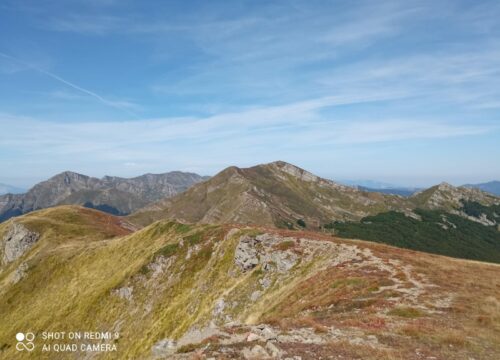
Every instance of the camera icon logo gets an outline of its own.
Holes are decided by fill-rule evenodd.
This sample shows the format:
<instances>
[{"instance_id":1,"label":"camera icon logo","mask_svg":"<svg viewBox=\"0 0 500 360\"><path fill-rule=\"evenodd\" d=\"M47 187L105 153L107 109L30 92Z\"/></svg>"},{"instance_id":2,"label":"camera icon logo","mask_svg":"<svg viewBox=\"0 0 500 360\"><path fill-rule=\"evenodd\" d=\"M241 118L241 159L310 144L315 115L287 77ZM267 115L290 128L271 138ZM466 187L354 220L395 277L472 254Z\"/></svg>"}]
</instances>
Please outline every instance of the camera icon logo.
<instances>
[{"instance_id":1,"label":"camera icon logo","mask_svg":"<svg viewBox=\"0 0 500 360\"><path fill-rule=\"evenodd\" d=\"M20 332L15 335L17 341L16 348L17 351L26 351L30 352L34 350L35 347L34 342L35 336L33 333L29 332L25 334L25 333Z\"/></svg>"}]
</instances>

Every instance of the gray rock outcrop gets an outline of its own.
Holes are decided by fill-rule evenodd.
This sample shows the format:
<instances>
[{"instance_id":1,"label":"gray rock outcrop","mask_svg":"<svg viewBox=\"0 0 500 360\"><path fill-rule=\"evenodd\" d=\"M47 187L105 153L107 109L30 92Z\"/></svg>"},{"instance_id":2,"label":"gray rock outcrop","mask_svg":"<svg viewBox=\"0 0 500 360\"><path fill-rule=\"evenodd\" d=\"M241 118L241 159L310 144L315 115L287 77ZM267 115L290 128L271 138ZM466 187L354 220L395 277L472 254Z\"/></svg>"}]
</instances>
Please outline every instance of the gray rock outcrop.
<instances>
[{"instance_id":1,"label":"gray rock outcrop","mask_svg":"<svg viewBox=\"0 0 500 360\"><path fill-rule=\"evenodd\" d=\"M2 260L5 265L14 261L20 257L27 251L37 242L39 238L39 234L31 231L23 225L19 223L13 222L8 231L5 235L3 239L3 256Z\"/></svg>"},{"instance_id":2,"label":"gray rock outcrop","mask_svg":"<svg viewBox=\"0 0 500 360\"><path fill-rule=\"evenodd\" d=\"M257 239L247 236L243 236L240 240L235 252L235 264L237 265L244 271L250 270L259 264L258 252L256 248L258 241Z\"/></svg>"}]
</instances>

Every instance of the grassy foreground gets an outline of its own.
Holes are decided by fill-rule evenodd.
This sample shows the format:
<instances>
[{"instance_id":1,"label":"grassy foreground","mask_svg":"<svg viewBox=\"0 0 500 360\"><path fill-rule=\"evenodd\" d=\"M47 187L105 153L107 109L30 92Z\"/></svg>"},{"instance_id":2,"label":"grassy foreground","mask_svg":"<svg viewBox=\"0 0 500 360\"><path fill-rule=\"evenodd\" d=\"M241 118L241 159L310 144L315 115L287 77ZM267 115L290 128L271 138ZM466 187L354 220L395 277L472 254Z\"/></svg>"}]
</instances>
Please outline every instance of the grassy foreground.
<instances>
[{"instance_id":1,"label":"grassy foreground","mask_svg":"<svg viewBox=\"0 0 500 360\"><path fill-rule=\"evenodd\" d=\"M19 259L0 268L0 359L70 359L91 356L104 359L193 358L242 358L247 348L271 346L265 338L251 339L245 335L256 332L255 325L266 324L278 335L274 343L283 357L300 356L304 359L315 359L336 354L344 358L391 359L419 359L433 357L437 359L497 359L500 354L500 266L421 253L363 241L343 240L316 233L227 225L189 225L166 221L160 221L135 232L119 219L93 210L71 207L61 207L34 213L0 225L0 240L15 220L42 235L37 243ZM117 346L117 351L105 353L42 353L40 345L30 354L16 352L14 335L20 330L34 332L39 337L43 331L108 331L120 333L120 337L109 341ZM248 242L260 261L247 268L239 265L236 254L243 240ZM155 346L164 339L178 340L180 344L172 354L154 353ZM216 329L209 338L199 339L185 335L206 329ZM23 264L27 264L26 275L18 282L12 282L13 273Z\"/></svg>"}]
</instances>

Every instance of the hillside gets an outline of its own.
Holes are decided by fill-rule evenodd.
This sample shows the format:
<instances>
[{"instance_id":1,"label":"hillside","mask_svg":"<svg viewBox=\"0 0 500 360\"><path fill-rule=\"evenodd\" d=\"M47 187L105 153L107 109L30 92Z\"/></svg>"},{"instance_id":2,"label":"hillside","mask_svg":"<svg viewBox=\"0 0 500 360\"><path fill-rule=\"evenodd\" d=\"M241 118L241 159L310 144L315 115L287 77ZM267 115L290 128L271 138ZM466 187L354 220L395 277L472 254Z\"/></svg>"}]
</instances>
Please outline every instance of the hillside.
<instances>
[{"instance_id":1,"label":"hillside","mask_svg":"<svg viewBox=\"0 0 500 360\"><path fill-rule=\"evenodd\" d=\"M441 183L441 184L434 186L416 193L411 196L409 200L413 205L415 207L433 210L457 210L461 208L464 201L474 201L486 205L491 205L500 204L500 198L476 188L455 187L447 183Z\"/></svg>"},{"instance_id":2,"label":"hillside","mask_svg":"<svg viewBox=\"0 0 500 360\"><path fill-rule=\"evenodd\" d=\"M335 222L326 226L330 230L342 237L360 239L379 242L410 249L468 259L500 263L500 232L495 225L500 219L496 212L499 207L492 209L485 207L480 207L476 214L477 218L468 218L442 211L415 209L416 218L397 212L388 212L366 217L359 222ZM489 226L477 221L481 214L485 214L489 211L493 225ZM467 211L471 212L471 205L467 204Z\"/></svg>"},{"instance_id":3,"label":"hillside","mask_svg":"<svg viewBox=\"0 0 500 360\"><path fill-rule=\"evenodd\" d=\"M64 204L82 205L91 208L95 208L116 215L126 215L155 201L172 196L184 191L192 185L207 178L195 174L179 172L173 172L162 174L148 174L129 179L108 176L99 179L71 172L64 172L36 185L25 194L7 195L0 196L0 222L10 218L36 210Z\"/></svg>"},{"instance_id":4,"label":"hillside","mask_svg":"<svg viewBox=\"0 0 500 360\"><path fill-rule=\"evenodd\" d=\"M500 275L500 266L460 260L395 248L379 244L334 238L314 232L302 232L236 225L188 225L166 221L157 222L131 234L122 220L91 210L71 206L35 212L0 224L1 255L5 255L5 242L13 241L11 229L21 223L25 229L14 240L21 245L37 238L36 245L26 249L18 258L0 269L0 358L68 359L73 358L117 359L282 358L320 359L335 354L344 359L358 358L369 359L497 359L500 353L500 305L497 299ZM85 331L113 332L110 340L42 340L41 331ZM107 343L111 352L82 352L79 346L76 353L41 352L43 344L72 344ZM28 329L36 334L34 353L16 353L13 335L21 329Z\"/></svg>"},{"instance_id":5,"label":"hillside","mask_svg":"<svg viewBox=\"0 0 500 360\"><path fill-rule=\"evenodd\" d=\"M362 191L321 178L295 166L281 161L247 168L229 167L207 181L194 186L182 194L147 207L131 216L130 220L139 224L145 225L159 219L176 219L191 223L237 223L276 226L282 228L301 228L303 224L312 229L318 229L321 225L334 219L341 220L358 220L368 215L390 210L409 211L409 206L403 197Z\"/></svg>"}]
</instances>

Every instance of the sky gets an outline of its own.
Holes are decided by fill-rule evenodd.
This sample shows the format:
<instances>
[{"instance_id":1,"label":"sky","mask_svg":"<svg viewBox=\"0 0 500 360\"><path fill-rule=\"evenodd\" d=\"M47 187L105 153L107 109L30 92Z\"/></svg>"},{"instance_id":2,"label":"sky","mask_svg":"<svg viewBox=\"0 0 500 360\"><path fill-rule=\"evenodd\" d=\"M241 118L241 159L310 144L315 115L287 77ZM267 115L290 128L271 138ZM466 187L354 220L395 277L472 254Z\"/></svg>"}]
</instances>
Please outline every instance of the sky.
<instances>
[{"instance_id":1,"label":"sky","mask_svg":"<svg viewBox=\"0 0 500 360\"><path fill-rule=\"evenodd\" d=\"M369 179L407 186L427 186L444 181L456 184L500 179L500 2L495 0L371 1L231 1L33 0L4 0L0 2L0 182L26 188L65 169L99 177L106 175L126 176L182 170L211 176L229 165L245 167L282 159L330 179Z\"/></svg>"}]
</instances>

